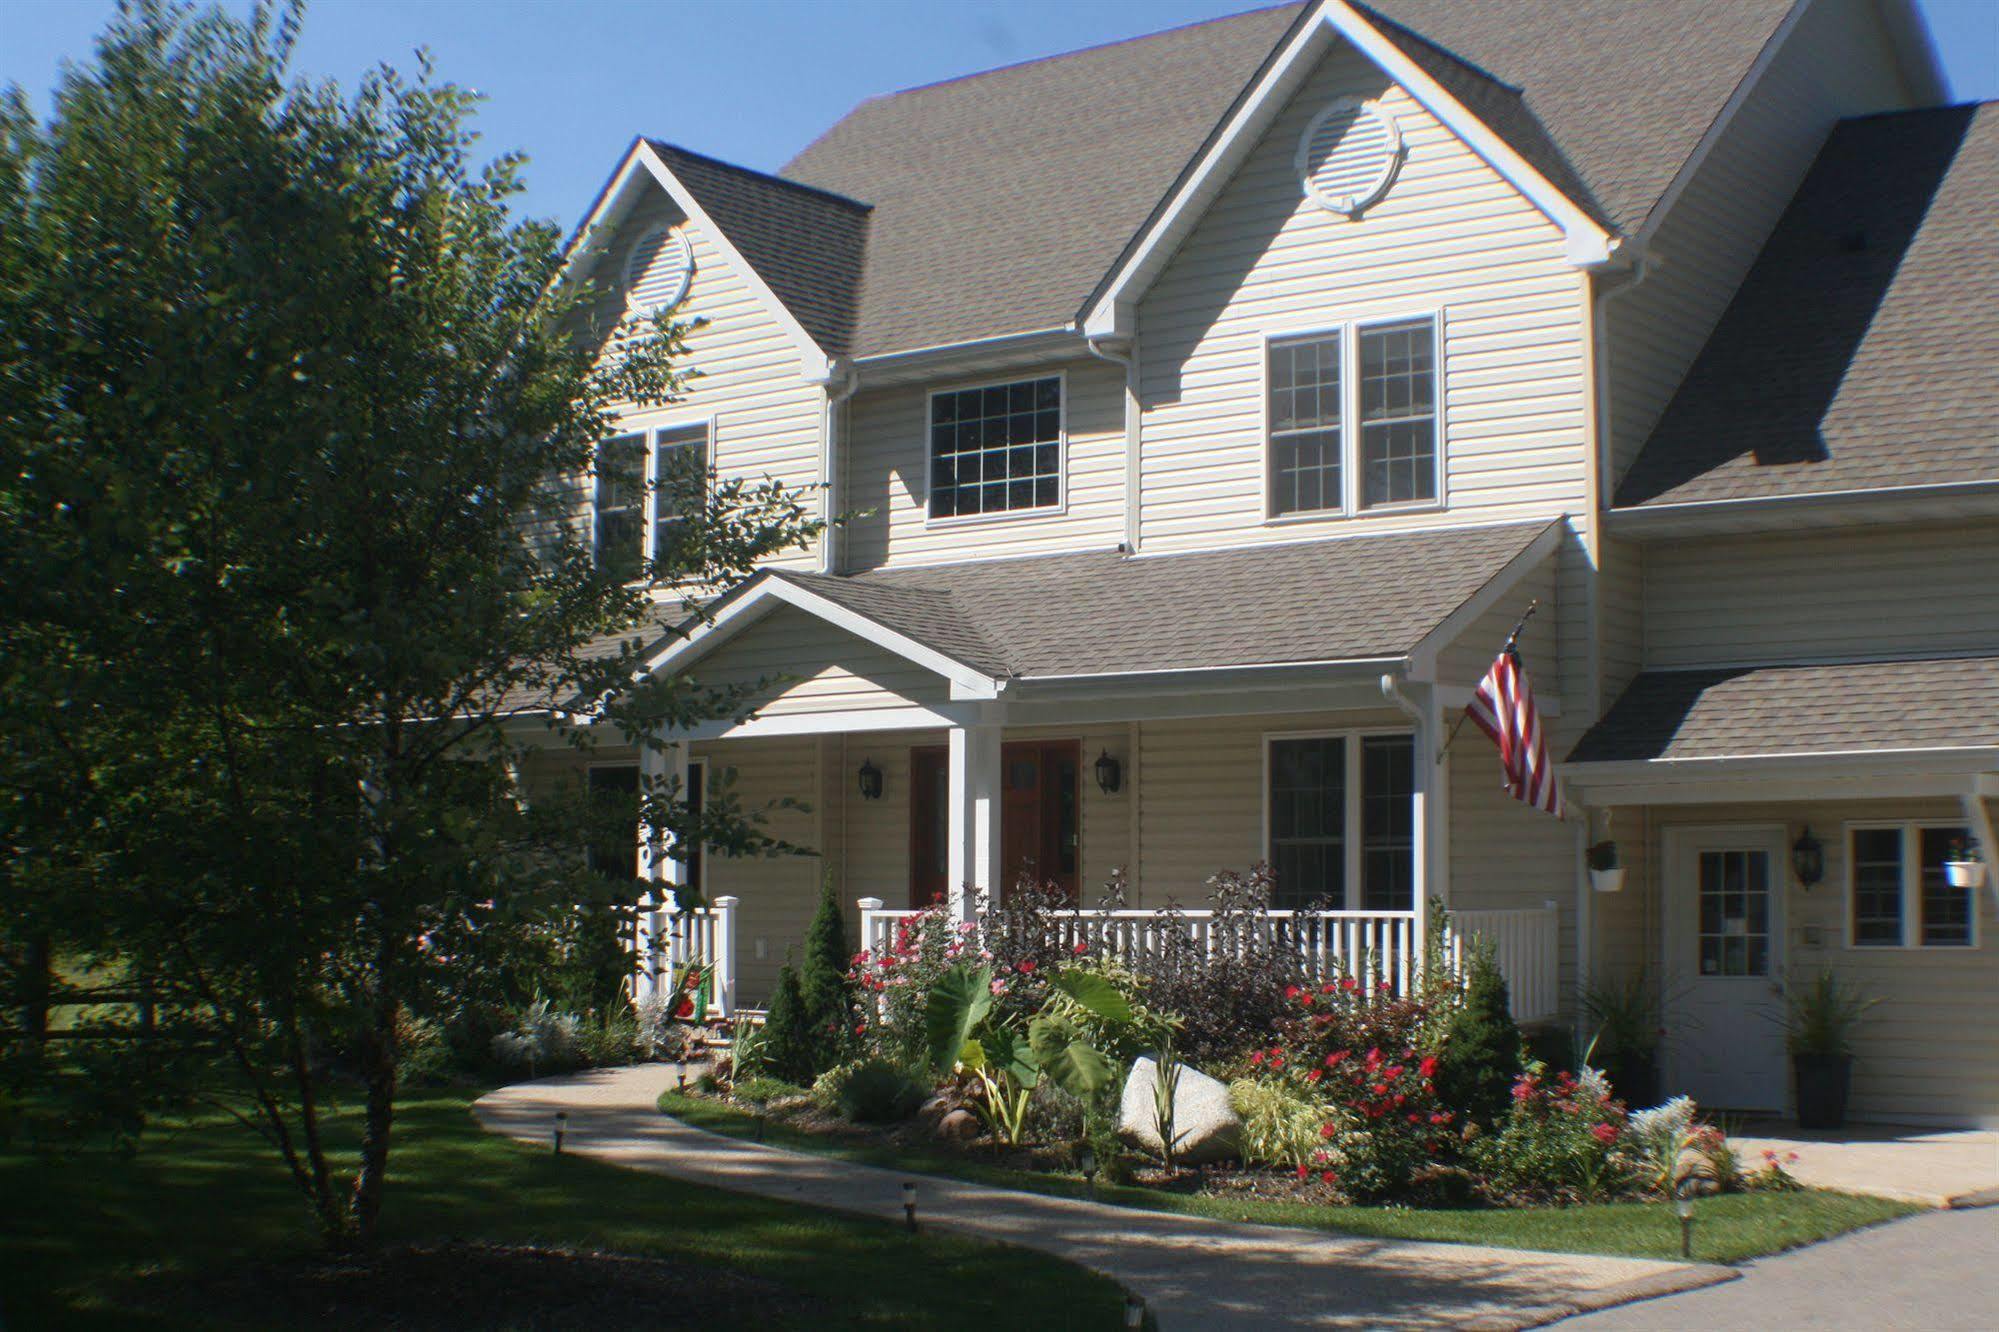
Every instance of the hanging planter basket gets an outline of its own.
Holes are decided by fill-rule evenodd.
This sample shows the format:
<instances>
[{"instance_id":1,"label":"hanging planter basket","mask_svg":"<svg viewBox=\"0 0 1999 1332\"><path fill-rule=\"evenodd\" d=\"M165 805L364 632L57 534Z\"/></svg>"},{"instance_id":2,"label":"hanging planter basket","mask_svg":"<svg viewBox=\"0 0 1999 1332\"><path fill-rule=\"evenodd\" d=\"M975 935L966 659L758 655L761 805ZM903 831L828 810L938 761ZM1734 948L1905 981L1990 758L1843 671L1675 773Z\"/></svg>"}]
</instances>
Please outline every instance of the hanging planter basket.
<instances>
[{"instance_id":1,"label":"hanging planter basket","mask_svg":"<svg viewBox=\"0 0 1999 1332\"><path fill-rule=\"evenodd\" d=\"M1593 889L1600 893L1614 893L1622 890L1625 874L1615 841L1605 840L1589 846L1586 853L1588 870Z\"/></svg>"},{"instance_id":2,"label":"hanging planter basket","mask_svg":"<svg viewBox=\"0 0 1999 1332\"><path fill-rule=\"evenodd\" d=\"M1948 884L1954 888L1975 889L1983 885L1986 878L1986 866L1983 860L1946 860L1942 867Z\"/></svg>"}]
</instances>

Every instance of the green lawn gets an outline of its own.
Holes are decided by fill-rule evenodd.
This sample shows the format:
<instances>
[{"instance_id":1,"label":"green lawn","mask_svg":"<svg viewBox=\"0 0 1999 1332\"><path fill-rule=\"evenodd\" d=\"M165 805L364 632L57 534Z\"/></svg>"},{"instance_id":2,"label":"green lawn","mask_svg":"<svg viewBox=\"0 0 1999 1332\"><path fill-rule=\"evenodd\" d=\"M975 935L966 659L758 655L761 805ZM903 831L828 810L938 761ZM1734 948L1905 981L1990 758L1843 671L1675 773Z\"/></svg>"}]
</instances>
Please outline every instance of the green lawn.
<instances>
[{"instance_id":1,"label":"green lawn","mask_svg":"<svg viewBox=\"0 0 1999 1332\"><path fill-rule=\"evenodd\" d=\"M677 1258L779 1281L813 1312L800 1326L930 1328L1009 1325L1102 1328L1119 1326L1124 1294L1114 1283L1044 1255L930 1233L910 1237L898 1227L706 1189L528 1147L482 1133L467 1112L472 1095L452 1092L406 1101L401 1108L385 1227L389 1243L446 1238L584 1247ZM299 1197L260 1140L220 1116L160 1127L131 1158L103 1151L46 1160L11 1146L0 1156L0 1325L12 1330L50 1326L119 1328L187 1325L149 1310L130 1282L141 1272L183 1273L309 1255L314 1244Z\"/></svg>"},{"instance_id":2,"label":"green lawn","mask_svg":"<svg viewBox=\"0 0 1999 1332\"><path fill-rule=\"evenodd\" d=\"M1098 1185L1096 1199L1119 1205L1248 1222L1303 1227L1361 1236L1470 1243L1502 1247L1667 1258L1681 1255L1678 1219L1663 1205L1630 1203L1534 1209L1427 1209L1320 1205L1176 1194L1154 1189ZM1695 1204L1694 1257L1703 1261L1733 1263L1820 1240L1922 1210L1906 1203L1818 1190L1734 1194L1702 1199ZM894 1166L1059 1196L1084 1196L1088 1189L1082 1178L1022 1171L942 1153L910 1154L830 1139L772 1121L764 1129L769 1143L880 1165ZM726 1103L667 1091L660 1099L661 1110L690 1124L732 1136L752 1136L756 1127L752 1113Z\"/></svg>"}]
</instances>

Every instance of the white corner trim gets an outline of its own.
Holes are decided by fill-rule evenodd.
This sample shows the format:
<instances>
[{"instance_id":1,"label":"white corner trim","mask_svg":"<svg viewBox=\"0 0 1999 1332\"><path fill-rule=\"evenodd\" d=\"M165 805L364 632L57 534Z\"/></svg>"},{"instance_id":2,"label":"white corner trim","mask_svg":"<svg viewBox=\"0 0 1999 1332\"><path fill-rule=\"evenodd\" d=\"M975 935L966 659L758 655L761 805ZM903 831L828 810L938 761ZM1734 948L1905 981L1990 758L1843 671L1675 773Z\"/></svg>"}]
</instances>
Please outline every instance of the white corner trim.
<instances>
[{"instance_id":1,"label":"white corner trim","mask_svg":"<svg viewBox=\"0 0 1999 1332\"><path fill-rule=\"evenodd\" d=\"M1422 637L1409 654L1411 680L1435 683L1439 654L1516 588L1524 577L1537 568L1556 550L1567 527L1566 519L1559 518L1554 520L1521 551L1510 559L1475 592Z\"/></svg>"},{"instance_id":2,"label":"white corner trim","mask_svg":"<svg viewBox=\"0 0 1999 1332\"><path fill-rule=\"evenodd\" d=\"M783 605L789 605L938 674L950 682L953 699L991 699L999 696L1003 683L940 652L779 576L766 574L763 581L684 637L646 658L641 667L646 674L682 670Z\"/></svg>"},{"instance_id":3,"label":"white corner trim","mask_svg":"<svg viewBox=\"0 0 1999 1332\"><path fill-rule=\"evenodd\" d=\"M1345 0L1320 0L1318 12L1299 27L1134 247L1085 316L1082 329L1089 338L1129 335L1132 307L1170 255L1229 178L1335 34L1348 40L1508 181L1565 233L1567 259L1579 267L1606 264L1617 247L1614 238L1410 59Z\"/></svg>"}]
</instances>

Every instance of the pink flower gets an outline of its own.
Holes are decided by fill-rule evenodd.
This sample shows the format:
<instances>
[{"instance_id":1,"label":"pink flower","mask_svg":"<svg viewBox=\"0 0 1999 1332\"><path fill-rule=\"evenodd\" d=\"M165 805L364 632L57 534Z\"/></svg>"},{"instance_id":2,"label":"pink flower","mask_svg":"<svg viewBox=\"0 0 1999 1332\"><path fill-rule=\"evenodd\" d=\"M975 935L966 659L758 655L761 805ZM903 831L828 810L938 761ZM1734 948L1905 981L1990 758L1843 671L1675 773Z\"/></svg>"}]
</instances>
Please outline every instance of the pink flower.
<instances>
[{"instance_id":1,"label":"pink flower","mask_svg":"<svg viewBox=\"0 0 1999 1332\"><path fill-rule=\"evenodd\" d=\"M999 996L1004 994L1006 987L1004 982L998 979L995 979L990 982L990 991L993 996Z\"/></svg>"},{"instance_id":2,"label":"pink flower","mask_svg":"<svg viewBox=\"0 0 1999 1332\"><path fill-rule=\"evenodd\" d=\"M1619 1135L1615 1126L1605 1123L1599 1123L1591 1127L1591 1134L1601 1143L1607 1146L1614 1143Z\"/></svg>"}]
</instances>

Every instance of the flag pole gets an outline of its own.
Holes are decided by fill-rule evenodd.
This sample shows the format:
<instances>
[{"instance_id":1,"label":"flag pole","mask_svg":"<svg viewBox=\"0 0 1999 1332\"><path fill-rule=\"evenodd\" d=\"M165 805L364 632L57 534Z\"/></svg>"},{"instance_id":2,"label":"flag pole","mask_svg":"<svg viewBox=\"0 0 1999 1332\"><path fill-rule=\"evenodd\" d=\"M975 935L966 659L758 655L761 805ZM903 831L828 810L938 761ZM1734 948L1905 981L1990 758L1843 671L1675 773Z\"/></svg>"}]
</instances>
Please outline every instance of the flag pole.
<instances>
[{"instance_id":1,"label":"flag pole","mask_svg":"<svg viewBox=\"0 0 1999 1332\"><path fill-rule=\"evenodd\" d=\"M1501 650L1501 655L1514 648L1518 637L1538 606L1538 597L1531 600L1521 616L1509 634ZM1469 716L1468 706L1458 718L1437 751L1436 762L1439 767L1444 762L1449 748Z\"/></svg>"}]
</instances>

